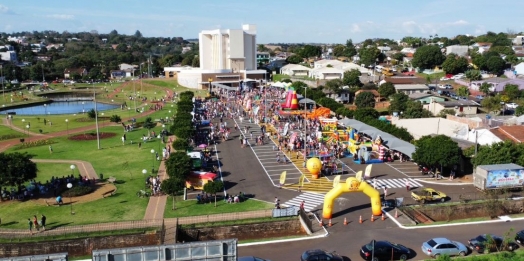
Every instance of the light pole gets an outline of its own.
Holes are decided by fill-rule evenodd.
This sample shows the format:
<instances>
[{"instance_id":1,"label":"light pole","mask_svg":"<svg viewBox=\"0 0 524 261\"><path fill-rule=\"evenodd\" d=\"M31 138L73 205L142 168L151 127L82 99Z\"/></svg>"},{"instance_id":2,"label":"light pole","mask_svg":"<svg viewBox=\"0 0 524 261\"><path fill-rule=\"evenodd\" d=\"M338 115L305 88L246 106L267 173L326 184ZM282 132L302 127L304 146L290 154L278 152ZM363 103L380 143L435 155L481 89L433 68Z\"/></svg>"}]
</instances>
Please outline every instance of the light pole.
<instances>
[{"instance_id":1,"label":"light pole","mask_svg":"<svg viewBox=\"0 0 524 261\"><path fill-rule=\"evenodd\" d=\"M66 129L67 135L68 137L68 119L65 119L66 125Z\"/></svg>"},{"instance_id":2,"label":"light pole","mask_svg":"<svg viewBox=\"0 0 524 261\"><path fill-rule=\"evenodd\" d=\"M143 169L142 172L143 175L147 174L147 170L145 169Z\"/></svg>"},{"instance_id":3,"label":"light pole","mask_svg":"<svg viewBox=\"0 0 524 261\"><path fill-rule=\"evenodd\" d=\"M77 167L74 165L70 165L70 169L72 170L72 175L74 178L74 169Z\"/></svg>"},{"instance_id":4,"label":"light pole","mask_svg":"<svg viewBox=\"0 0 524 261\"><path fill-rule=\"evenodd\" d=\"M29 130L30 126L29 122L26 126L28 139L29 139Z\"/></svg>"},{"instance_id":5,"label":"light pole","mask_svg":"<svg viewBox=\"0 0 524 261\"><path fill-rule=\"evenodd\" d=\"M72 215L74 214L73 210L72 201L72 197L71 192L69 192L70 204L70 214ZM73 186L72 183L68 183L67 186L67 187L70 191Z\"/></svg>"},{"instance_id":6,"label":"light pole","mask_svg":"<svg viewBox=\"0 0 524 261\"><path fill-rule=\"evenodd\" d=\"M150 149L152 150L150 151L152 155L152 160L153 158L152 163L152 173L154 173L154 167L155 155L155 151L154 149Z\"/></svg>"},{"instance_id":7,"label":"light pole","mask_svg":"<svg viewBox=\"0 0 524 261\"><path fill-rule=\"evenodd\" d=\"M47 115L47 107L46 109L47 105L47 104L42 105L44 106L45 111L45 115Z\"/></svg>"},{"instance_id":8,"label":"light pole","mask_svg":"<svg viewBox=\"0 0 524 261\"><path fill-rule=\"evenodd\" d=\"M83 100L82 104L83 110L82 111L84 115L85 112L85 103Z\"/></svg>"},{"instance_id":9,"label":"light pole","mask_svg":"<svg viewBox=\"0 0 524 261\"><path fill-rule=\"evenodd\" d=\"M307 133L307 87L302 87L305 89L304 98L305 105L304 112L304 143L303 141L304 149L304 162L306 161L307 157L306 151Z\"/></svg>"}]
</instances>

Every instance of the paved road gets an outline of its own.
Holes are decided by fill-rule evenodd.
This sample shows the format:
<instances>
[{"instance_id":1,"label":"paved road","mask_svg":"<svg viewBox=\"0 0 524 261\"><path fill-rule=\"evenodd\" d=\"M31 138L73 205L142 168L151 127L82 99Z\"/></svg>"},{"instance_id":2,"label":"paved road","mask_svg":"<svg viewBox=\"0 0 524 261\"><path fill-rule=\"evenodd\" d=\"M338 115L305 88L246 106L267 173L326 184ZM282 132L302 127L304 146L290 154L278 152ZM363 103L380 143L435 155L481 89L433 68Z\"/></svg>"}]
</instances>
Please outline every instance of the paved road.
<instances>
[{"instance_id":1,"label":"paved road","mask_svg":"<svg viewBox=\"0 0 524 261\"><path fill-rule=\"evenodd\" d=\"M430 259L421 252L420 247L423 242L435 237L446 237L466 244L468 240L482 233L491 233L502 236L503 234L511 229L518 231L524 228L524 221L512 221L485 225L467 225L444 228L430 228L411 230L405 230L400 228L390 227L383 227L369 228L365 230L358 229L365 224L351 223L345 227L339 223L328 229L330 233L328 237L320 239L309 240L253 246L239 247L238 252L240 256L252 255L269 259L273 261L294 260L299 260L301 253L306 250L319 248L334 251L343 256L347 257L351 260L363 260L359 255L359 251L362 245L369 243L372 239L379 240L389 240L389 241L402 244L414 251L415 255L411 260L419 260ZM379 224L382 222L391 223L387 221L375 221L374 223Z\"/></svg>"}]
</instances>

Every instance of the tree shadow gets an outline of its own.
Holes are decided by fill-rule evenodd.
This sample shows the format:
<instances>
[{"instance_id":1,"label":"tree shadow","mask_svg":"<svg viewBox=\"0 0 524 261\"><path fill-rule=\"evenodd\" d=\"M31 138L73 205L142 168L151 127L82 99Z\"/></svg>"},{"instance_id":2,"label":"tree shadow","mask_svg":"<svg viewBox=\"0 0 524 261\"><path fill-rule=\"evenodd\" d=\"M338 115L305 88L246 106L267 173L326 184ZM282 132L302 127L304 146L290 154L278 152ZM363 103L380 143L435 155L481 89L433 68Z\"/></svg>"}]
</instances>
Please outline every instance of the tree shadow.
<instances>
[{"instance_id":1,"label":"tree shadow","mask_svg":"<svg viewBox=\"0 0 524 261\"><path fill-rule=\"evenodd\" d=\"M367 204L363 204L355 206L350 207L344 210L334 213L333 214L333 218L345 215L349 213L365 209L370 208L371 204L369 203Z\"/></svg>"},{"instance_id":2,"label":"tree shadow","mask_svg":"<svg viewBox=\"0 0 524 261\"><path fill-rule=\"evenodd\" d=\"M239 183L228 181L224 181L224 188L226 191L232 188L238 184Z\"/></svg>"},{"instance_id":3,"label":"tree shadow","mask_svg":"<svg viewBox=\"0 0 524 261\"><path fill-rule=\"evenodd\" d=\"M231 173L227 171L222 171L221 174L222 172L222 177L226 177L230 175Z\"/></svg>"},{"instance_id":4,"label":"tree shadow","mask_svg":"<svg viewBox=\"0 0 524 261\"><path fill-rule=\"evenodd\" d=\"M0 224L0 226L8 226L20 223L16 221L11 221L9 222Z\"/></svg>"},{"instance_id":5,"label":"tree shadow","mask_svg":"<svg viewBox=\"0 0 524 261\"><path fill-rule=\"evenodd\" d=\"M113 184L123 184L127 182L124 180L117 180L113 182L115 183Z\"/></svg>"}]
</instances>

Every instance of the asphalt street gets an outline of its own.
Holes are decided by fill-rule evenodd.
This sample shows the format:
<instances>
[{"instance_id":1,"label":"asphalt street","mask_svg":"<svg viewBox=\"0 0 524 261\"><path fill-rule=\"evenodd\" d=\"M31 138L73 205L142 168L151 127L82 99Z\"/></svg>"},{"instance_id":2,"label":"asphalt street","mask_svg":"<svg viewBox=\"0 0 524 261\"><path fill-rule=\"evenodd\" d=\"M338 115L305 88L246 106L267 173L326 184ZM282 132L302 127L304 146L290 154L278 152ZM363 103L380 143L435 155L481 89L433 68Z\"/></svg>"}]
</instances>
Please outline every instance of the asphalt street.
<instances>
[{"instance_id":1,"label":"asphalt street","mask_svg":"<svg viewBox=\"0 0 524 261\"><path fill-rule=\"evenodd\" d=\"M338 198L335 202L332 222L333 226L328 228L329 234L326 238L246 247L239 247L239 255L253 255L272 260L298 260L302 252L308 249L317 248L336 251L340 254L354 260L361 260L358 252L361 246L373 240L387 240L405 245L413 249L415 253L419 253L422 242L433 237L442 236L463 242L479 234L489 232L501 235L511 228L518 230L524 227L522 222L516 221L486 225L469 225L449 227L413 229L409 230L399 228L391 219L371 221L370 199L362 193L350 193ZM249 139L250 146L242 148L239 139L242 131L231 128L232 132L229 140L217 145L219 159L228 194L236 194L240 192L254 195L254 199L272 202L277 196L283 205L299 205L303 199L306 204L306 210L313 212L320 218L324 194L301 192L278 188L280 173L284 170L288 172L289 179L298 179L300 173L297 167L291 164L281 164L276 162L276 153L271 142L265 145L256 145L254 140ZM411 192L406 190L405 183L409 179L412 188L429 187L442 191L450 195L477 193L473 186L460 184L445 185L421 175L416 165L409 162L401 163L395 162L386 164L374 164L371 177L376 179L378 188L388 187L388 199L397 198L409 198ZM365 169L366 165L354 164L351 159L346 158L342 160L351 170L341 176L341 180L354 175L354 173ZM253 136L260 135L260 127L245 121L241 123L237 118L236 122L242 127L248 125L252 128L245 134L249 137L252 130ZM234 120L228 119L228 126L234 126ZM349 223L346 227L342 224L345 217ZM415 256L413 260L420 260L426 257ZM364 221L361 225L358 221L361 216ZM459 196L450 198L456 201Z\"/></svg>"}]
</instances>

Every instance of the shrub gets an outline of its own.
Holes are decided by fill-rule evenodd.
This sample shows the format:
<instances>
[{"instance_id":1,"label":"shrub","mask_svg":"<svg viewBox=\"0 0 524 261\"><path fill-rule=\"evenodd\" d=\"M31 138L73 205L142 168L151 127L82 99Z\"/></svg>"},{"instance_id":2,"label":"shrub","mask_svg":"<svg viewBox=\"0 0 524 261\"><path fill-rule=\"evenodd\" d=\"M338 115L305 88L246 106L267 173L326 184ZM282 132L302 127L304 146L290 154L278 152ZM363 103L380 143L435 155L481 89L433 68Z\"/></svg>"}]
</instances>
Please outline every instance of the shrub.
<instances>
[{"instance_id":1,"label":"shrub","mask_svg":"<svg viewBox=\"0 0 524 261\"><path fill-rule=\"evenodd\" d=\"M25 142L16 147L17 150L40 146L49 145L55 143L54 141L45 139L47 140L41 140ZM23 142L23 139L20 140Z\"/></svg>"},{"instance_id":2,"label":"shrub","mask_svg":"<svg viewBox=\"0 0 524 261\"><path fill-rule=\"evenodd\" d=\"M112 115L110 118L110 122L113 122L118 123L122 121L121 117L118 115Z\"/></svg>"},{"instance_id":3,"label":"shrub","mask_svg":"<svg viewBox=\"0 0 524 261\"><path fill-rule=\"evenodd\" d=\"M185 151L189 146L189 142L185 139L177 138L172 144L173 148L178 151L178 150Z\"/></svg>"},{"instance_id":4,"label":"shrub","mask_svg":"<svg viewBox=\"0 0 524 261\"><path fill-rule=\"evenodd\" d=\"M63 197L75 197L85 195L91 193L93 190L93 188L89 186L75 186L70 189L65 190L62 194Z\"/></svg>"}]
</instances>

